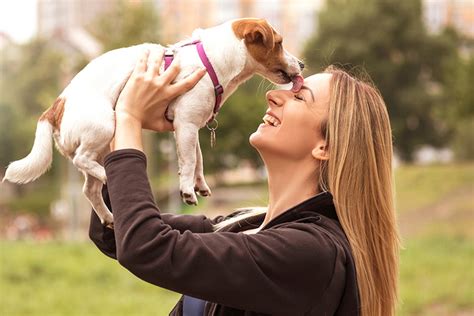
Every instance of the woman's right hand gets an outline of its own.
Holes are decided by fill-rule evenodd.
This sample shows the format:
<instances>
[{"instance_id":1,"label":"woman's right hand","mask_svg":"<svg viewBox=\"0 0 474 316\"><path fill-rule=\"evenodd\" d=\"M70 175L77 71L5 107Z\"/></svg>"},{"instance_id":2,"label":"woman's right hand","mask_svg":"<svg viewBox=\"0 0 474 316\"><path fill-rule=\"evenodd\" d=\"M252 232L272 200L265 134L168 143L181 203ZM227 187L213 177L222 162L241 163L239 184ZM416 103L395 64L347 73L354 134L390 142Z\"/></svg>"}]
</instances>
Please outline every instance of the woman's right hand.
<instances>
[{"instance_id":1,"label":"woman's right hand","mask_svg":"<svg viewBox=\"0 0 474 316\"><path fill-rule=\"evenodd\" d=\"M169 68L161 74L159 72L162 62L164 54L164 49L160 48L158 52L150 55L150 51L146 50L142 55L120 95L116 107L116 117L117 121L125 117L133 120L143 128L159 132L170 131L174 130L172 123L167 120L165 116L166 110L171 101L180 95L192 89L206 73L206 68L199 69L187 77L173 84L173 83L180 71L179 63L176 58ZM147 65L153 65L148 68Z\"/></svg>"}]
</instances>

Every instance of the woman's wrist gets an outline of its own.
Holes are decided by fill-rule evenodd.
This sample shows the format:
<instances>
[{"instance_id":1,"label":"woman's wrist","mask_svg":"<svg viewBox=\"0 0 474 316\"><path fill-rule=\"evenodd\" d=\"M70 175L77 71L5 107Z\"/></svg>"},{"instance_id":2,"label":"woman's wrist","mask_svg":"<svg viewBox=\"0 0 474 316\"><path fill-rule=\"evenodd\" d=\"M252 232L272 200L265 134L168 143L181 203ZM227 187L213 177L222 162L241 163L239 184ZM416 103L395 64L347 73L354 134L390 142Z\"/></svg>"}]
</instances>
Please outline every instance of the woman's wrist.
<instances>
[{"instance_id":1,"label":"woman's wrist","mask_svg":"<svg viewBox=\"0 0 474 316\"><path fill-rule=\"evenodd\" d=\"M121 149L131 148L143 151L142 132L142 123L138 119L131 115L127 113L123 112L116 112L116 125L114 141L113 147L115 151Z\"/></svg>"}]
</instances>

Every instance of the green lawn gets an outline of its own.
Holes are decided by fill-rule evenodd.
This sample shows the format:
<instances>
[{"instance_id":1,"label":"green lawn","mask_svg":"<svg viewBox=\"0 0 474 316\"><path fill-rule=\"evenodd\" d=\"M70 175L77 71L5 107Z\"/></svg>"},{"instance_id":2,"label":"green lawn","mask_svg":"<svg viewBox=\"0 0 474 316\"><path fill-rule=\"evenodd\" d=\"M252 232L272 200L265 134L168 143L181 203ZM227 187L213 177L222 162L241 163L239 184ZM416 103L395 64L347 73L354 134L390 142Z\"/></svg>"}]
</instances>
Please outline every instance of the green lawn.
<instances>
[{"instance_id":1,"label":"green lawn","mask_svg":"<svg viewBox=\"0 0 474 316\"><path fill-rule=\"evenodd\" d=\"M1 242L1 267L0 276L1 288L0 315L11 316L22 315L26 316L81 315L117 315L167 315L179 298L178 294L159 288L141 281L135 277L113 260L101 254L92 243L50 243L38 244L27 242Z\"/></svg>"},{"instance_id":2,"label":"green lawn","mask_svg":"<svg viewBox=\"0 0 474 316\"><path fill-rule=\"evenodd\" d=\"M434 234L408 241L407 242L401 256L401 286L400 290L402 302L399 315L428 315L432 316L441 315L445 316L468 315L473 315L474 311L474 254L473 239L467 238L462 235L454 236L448 236L440 234Z\"/></svg>"},{"instance_id":3,"label":"green lawn","mask_svg":"<svg viewBox=\"0 0 474 316\"><path fill-rule=\"evenodd\" d=\"M401 166L395 170L396 192L396 199L397 211L401 213L409 211L414 211L420 208L436 203L457 190L470 186L471 190L474 186L474 163L469 164L437 165L424 166L408 165Z\"/></svg>"},{"instance_id":4,"label":"green lawn","mask_svg":"<svg viewBox=\"0 0 474 316\"><path fill-rule=\"evenodd\" d=\"M401 252L400 304L399 315L406 316L430 315L439 316L461 316L474 315L474 205L473 200L474 164L453 166L405 166L397 169L397 203L403 225L401 227L404 248ZM50 242L46 243L18 242L0 242L0 315L14 316L19 315L92 315L96 316L105 315L167 315L178 299L178 294L144 283L119 266L117 262L101 254L91 242L77 243ZM410 230L404 225L411 225Z\"/></svg>"}]
</instances>

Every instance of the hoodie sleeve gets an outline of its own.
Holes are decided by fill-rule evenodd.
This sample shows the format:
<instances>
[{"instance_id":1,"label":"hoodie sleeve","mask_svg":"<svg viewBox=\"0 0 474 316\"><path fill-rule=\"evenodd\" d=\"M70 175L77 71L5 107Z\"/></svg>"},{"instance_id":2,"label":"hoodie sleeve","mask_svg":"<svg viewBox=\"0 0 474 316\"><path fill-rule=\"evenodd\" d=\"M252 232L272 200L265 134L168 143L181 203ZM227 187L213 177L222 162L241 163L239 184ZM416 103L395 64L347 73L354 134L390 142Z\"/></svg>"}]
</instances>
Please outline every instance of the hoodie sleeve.
<instances>
[{"instance_id":1,"label":"hoodie sleeve","mask_svg":"<svg viewBox=\"0 0 474 316\"><path fill-rule=\"evenodd\" d=\"M315 226L294 223L295 227L270 228L253 235L228 232L204 233L194 233L190 230L182 231L176 230L164 221L154 201L146 173L146 157L141 151L130 149L121 149L106 156L105 165L108 181L110 198L115 218L114 223L118 261L133 274L148 282L164 288L205 300L236 308L270 314L296 315L306 313L315 303L315 298L322 297L332 277L335 263L342 262L334 245L323 233L315 232Z\"/></svg>"},{"instance_id":2,"label":"hoodie sleeve","mask_svg":"<svg viewBox=\"0 0 474 316\"><path fill-rule=\"evenodd\" d=\"M218 223L227 217L220 215L211 219L203 215L177 214L166 213L161 214L162 220L171 227L183 233L187 230L197 233L213 232L212 225ZM102 253L116 260L116 244L114 230L111 229L102 225L99 218L92 208L91 212L89 230L89 237L99 249ZM102 189L102 196L108 208L113 212L111 205L107 186L105 184Z\"/></svg>"}]
</instances>

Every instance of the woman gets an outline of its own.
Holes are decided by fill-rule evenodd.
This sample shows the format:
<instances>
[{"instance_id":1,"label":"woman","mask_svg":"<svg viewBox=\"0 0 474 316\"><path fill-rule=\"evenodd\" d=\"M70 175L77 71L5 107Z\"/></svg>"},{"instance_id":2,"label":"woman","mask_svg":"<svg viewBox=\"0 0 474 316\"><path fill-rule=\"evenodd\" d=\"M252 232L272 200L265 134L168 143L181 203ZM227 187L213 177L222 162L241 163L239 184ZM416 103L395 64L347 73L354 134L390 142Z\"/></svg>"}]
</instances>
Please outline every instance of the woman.
<instances>
[{"instance_id":1,"label":"woman","mask_svg":"<svg viewBox=\"0 0 474 316\"><path fill-rule=\"evenodd\" d=\"M179 71L175 64L161 75L157 74L161 59L156 59L156 66L147 68L147 54L138 63L116 106L116 131L112 152L104 159L108 182L103 191L105 199L114 212L114 231L102 226L92 211L90 237L104 253L116 259L139 278L156 285L184 294L170 315L394 315L397 297L398 253L399 246L393 200L391 131L387 111L380 94L370 85L353 78L344 72L333 68L305 79L305 86L297 93L286 90L269 91L266 96L273 127L263 123L250 137L250 144L260 153L268 172L269 203L266 209L240 210L229 215L210 219L203 216L161 214L154 202L146 173L146 158L143 152L141 128L169 132L174 128L164 117L165 108L171 99L191 88L206 73L201 69L177 85L169 84Z\"/></svg>"}]
</instances>

